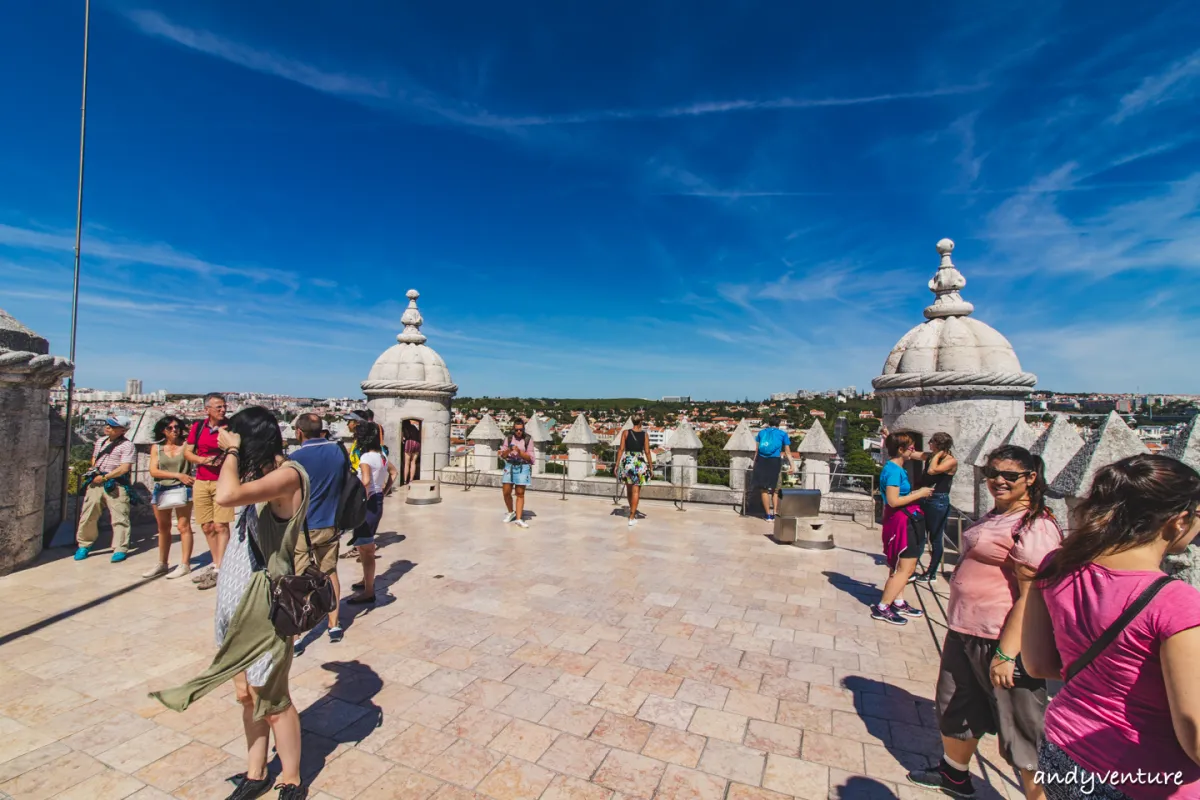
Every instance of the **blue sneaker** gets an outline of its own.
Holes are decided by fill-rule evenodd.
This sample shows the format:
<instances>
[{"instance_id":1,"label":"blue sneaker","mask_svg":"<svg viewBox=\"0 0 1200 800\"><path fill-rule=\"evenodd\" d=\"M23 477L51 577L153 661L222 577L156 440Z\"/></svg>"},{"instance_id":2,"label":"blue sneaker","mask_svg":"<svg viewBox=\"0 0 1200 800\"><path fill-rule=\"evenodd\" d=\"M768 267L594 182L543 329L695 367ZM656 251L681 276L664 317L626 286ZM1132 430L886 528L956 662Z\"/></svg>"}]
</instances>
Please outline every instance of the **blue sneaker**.
<instances>
[{"instance_id":1,"label":"blue sneaker","mask_svg":"<svg viewBox=\"0 0 1200 800\"><path fill-rule=\"evenodd\" d=\"M111 563L119 563L125 561L127 558L127 554L122 551L114 552L111 558Z\"/></svg>"},{"instance_id":2,"label":"blue sneaker","mask_svg":"<svg viewBox=\"0 0 1200 800\"><path fill-rule=\"evenodd\" d=\"M923 611L905 603L896 602L892 604L891 608L898 615L911 619L919 619L925 616Z\"/></svg>"},{"instance_id":3,"label":"blue sneaker","mask_svg":"<svg viewBox=\"0 0 1200 800\"><path fill-rule=\"evenodd\" d=\"M74 555L74 560L79 561L86 559L90 552L90 548L80 546L76 551Z\"/></svg>"}]
</instances>

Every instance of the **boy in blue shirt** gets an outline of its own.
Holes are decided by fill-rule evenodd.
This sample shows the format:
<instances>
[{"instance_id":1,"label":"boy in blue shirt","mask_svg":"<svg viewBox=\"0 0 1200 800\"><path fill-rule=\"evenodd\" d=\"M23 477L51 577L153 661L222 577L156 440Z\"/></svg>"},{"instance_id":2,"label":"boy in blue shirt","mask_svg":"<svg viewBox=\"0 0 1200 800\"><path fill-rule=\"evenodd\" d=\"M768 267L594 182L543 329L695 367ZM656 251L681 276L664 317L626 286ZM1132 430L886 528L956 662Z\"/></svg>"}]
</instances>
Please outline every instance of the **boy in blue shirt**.
<instances>
[{"instance_id":1,"label":"boy in blue shirt","mask_svg":"<svg viewBox=\"0 0 1200 800\"><path fill-rule=\"evenodd\" d=\"M790 469L795 464L790 449L790 438L787 433L779 428L780 421L778 417L768 418L767 426L759 431L756 435L757 450L753 464L752 487L761 491L762 505L767 521L774 521L777 507L775 491L777 487L782 469L782 454L786 454Z\"/></svg>"}]
</instances>

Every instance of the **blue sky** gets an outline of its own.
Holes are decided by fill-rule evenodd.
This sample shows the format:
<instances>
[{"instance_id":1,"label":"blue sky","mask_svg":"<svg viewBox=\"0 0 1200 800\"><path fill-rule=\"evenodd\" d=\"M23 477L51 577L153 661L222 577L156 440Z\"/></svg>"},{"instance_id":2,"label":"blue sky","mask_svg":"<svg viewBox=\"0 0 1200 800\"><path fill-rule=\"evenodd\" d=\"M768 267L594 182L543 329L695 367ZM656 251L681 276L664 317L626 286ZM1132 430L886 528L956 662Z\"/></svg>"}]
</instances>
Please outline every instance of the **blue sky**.
<instances>
[{"instance_id":1,"label":"blue sky","mask_svg":"<svg viewBox=\"0 0 1200 800\"><path fill-rule=\"evenodd\" d=\"M765 2L421 3L290 4L94 1L92 15L83 273L77 377L81 385L119 389L127 376L169 391L248 390L354 397L374 358L394 341L407 288L420 289L427 333L465 395L756 397L797 387L869 386L895 341L922 318L939 237L952 237L977 316L1005 333L1044 389L1200 393L1200 374L1190 368L1200 344L1200 12L1188 3L813 4ZM0 36L0 237L1 306L49 339L56 354L68 352L83 2L11 3Z\"/></svg>"}]
</instances>

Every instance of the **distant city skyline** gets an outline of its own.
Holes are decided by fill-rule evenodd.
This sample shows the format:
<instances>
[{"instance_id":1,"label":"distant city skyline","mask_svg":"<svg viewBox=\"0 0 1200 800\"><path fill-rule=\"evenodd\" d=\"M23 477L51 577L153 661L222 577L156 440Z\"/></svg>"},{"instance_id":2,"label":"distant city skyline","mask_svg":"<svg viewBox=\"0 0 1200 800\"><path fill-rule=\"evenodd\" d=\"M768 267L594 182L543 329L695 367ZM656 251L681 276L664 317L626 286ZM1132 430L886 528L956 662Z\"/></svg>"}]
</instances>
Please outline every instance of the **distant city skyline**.
<instances>
[{"instance_id":1,"label":"distant city skyline","mask_svg":"<svg viewBox=\"0 0 1200 800\"><path fill-rule=\"evenodd\" d=\"M977 317L1010 338L1025 370L1059 391L1200 392L1200 374L1180 367L1180 355L1200 352L1200 15L1115 2L871 6L791 4L405 4L363 0L350 13L335 4L301 4L285 13L253 3L108 0L93 4L77 381L117 389L130 376L183 393L227 386L300 395L354 396L377 356L396 340L405 289L418 288L428 336L463 394L766 396L794 385L870 386L895 342L922 319L939 238L950 237ZM0 101L14 123L0 127L0 306L68 353L83 4L14 3L0 32L0 70L23 78L0 84Z\"/></svg>"}]
</instances>

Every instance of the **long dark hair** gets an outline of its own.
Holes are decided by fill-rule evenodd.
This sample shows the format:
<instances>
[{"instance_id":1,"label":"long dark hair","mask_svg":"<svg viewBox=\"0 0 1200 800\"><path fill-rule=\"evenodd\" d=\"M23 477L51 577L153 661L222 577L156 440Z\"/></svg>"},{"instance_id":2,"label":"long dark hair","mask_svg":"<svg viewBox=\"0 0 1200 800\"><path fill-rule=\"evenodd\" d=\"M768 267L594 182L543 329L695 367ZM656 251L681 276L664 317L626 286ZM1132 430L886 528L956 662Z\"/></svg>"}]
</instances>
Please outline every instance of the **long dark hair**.
<instances>
[{"instance_id":1,"label":"long dark hair","mask_svg":"<svg viewBox=\"0 0 1200 800\"><path fill-rule=\"evenodd\" d=\"M277 457L284 454L284 446L277 418L271 411L261 406L250 406L236 413L229 419L229 430L242 438L238 456L239 478L243 483L260 478L275 467Z\"/></svg>"},{"instance_id":2,"label":"long dark hair","mask_svg":"<svg viewBox=\"0 0 1200 800\"><path fill-rule=\"evenodd\" d=\"M1182 513L1195 514L1200 500L1200 473L1179 461L1160 455L1143 454L1126 458L1104 467L1096 473L1089 493L1073 515L1077 525L1036 577L1038 581L1055 582L1104 554L1119 553L1152 543L1172 518Z\"/></svg>"},{"instance_id":3,"label":"long dark hair","mask_svg":"<svg viewBox=\"0 0 1200 800\"><path fill-rule=\"evenodd\" d=\"M944 452L952 455L953 439L948 433L942 432L936 432L930 437L929 442L930 447L934 450Z\"/></svg>"},{"instance_id":4,"label":"long dark hair","mask_svg":"<svg viewBox=\"0 0 1200 800\"><path fill-rule=\"evenodd\" d=\"M381 452L382 448L382 444L379 425L373 422L358 423L355 432L355 440L361 453L374 452Z\"/></svg>"},{"instance_id":5,"label":"long dark hair","mask_svg":"<svg viewBox=\"0 0 1200 800\"><path fill-rule=\"evenodd\" d=\"M995 449L988 455L987 462L989 467L1000 461L1014 461L1021 465L1022 470L1034 473L1034 478L1028 482L1026 492L1029 499L1029 507L1018 526L1018 530L1026 529L1035 521L1043 517L1053 518L1053 514L1047 509L1045 498L1047 487L1044 462L1040 457L1031 453L1028 449L1015 445L1005 445Z\"/></svg>"},{"instance_id":6,"label":"long dark hair","mask_svg":"<svg viewBox=\"0 0 1200 800\"><path fill-rule=\"evenodd\" d=\"M166 436L165 430L171 423L178 423L178 437L181 444L187 439L189 432L189 426L186 421L179 418L173 415L167 415L158 420L154 427L152 432L153 438L156 442L165 441Z\"/></svg>"}]
</instances>

